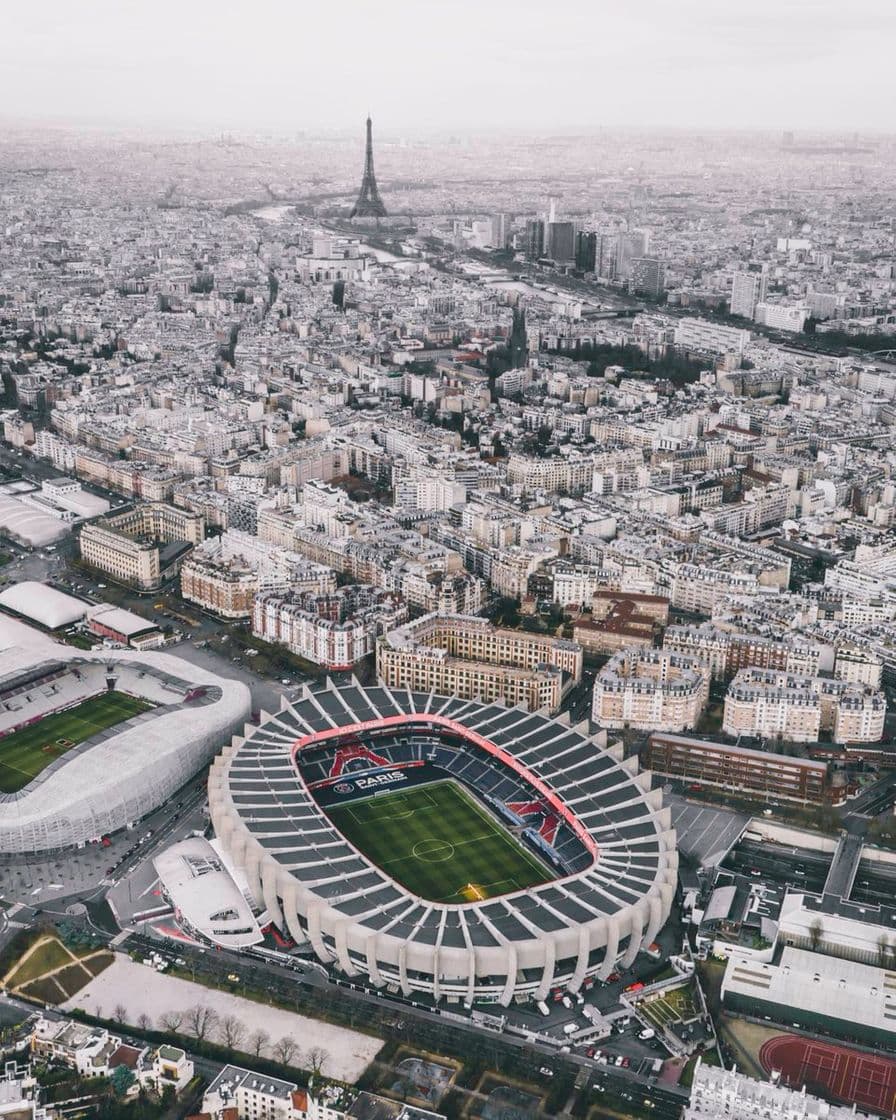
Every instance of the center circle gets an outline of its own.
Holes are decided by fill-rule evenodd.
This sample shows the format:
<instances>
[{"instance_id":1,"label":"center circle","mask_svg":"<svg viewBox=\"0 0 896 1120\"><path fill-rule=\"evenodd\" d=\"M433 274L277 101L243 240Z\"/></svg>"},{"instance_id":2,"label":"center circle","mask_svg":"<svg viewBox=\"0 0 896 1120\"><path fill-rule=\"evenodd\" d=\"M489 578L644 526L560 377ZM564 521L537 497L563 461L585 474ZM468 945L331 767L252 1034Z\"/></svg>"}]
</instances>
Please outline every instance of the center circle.
<instances>
[{"instance_id":1,"label":"center circle","mask_svg":"<svg viewBox=\"0 0 896 1120\"><path fill-rule=\"evenodd\" d=\"M412 854L419 859L432 863L445 862L451 859L455 853L454 845L449 842L433 838L428 838L417 842L412 849Z\"/></svg>"}]
</instances>

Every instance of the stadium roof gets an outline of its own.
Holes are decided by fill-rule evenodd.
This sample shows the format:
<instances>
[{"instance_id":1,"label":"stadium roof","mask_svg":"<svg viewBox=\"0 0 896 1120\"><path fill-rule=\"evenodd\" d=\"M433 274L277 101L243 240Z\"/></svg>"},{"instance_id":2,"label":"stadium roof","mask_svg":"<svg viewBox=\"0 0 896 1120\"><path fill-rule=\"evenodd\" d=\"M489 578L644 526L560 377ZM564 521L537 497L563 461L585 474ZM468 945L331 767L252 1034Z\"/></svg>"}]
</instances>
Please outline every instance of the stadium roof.
<instances>
[{"instance_id":1,"label":"stadium roof","mask_svg":"<svg viewBox=\"0 0 896 1120\"><path fill-rule=\"evenodd\" d=\"M87 739L56 759L21 791L0 795L0 852L31 852L72 846L127 826L165 802L196 773L247 719L252 705L249 690L242 682L221 677L170 654L124 650L81 651L62 644L18 620L0 615L0 648L4 661L6 689L15 688L17 677L32 682L49 674L60 695L90 695L92 682L103 692L110 670L124 690L149 698L154 708ZM47 711L58 702L37 687L34 701ZM61 677L67 668L72 671L64 682Z\"/></svg>"},{"instance_id":2,"label":"stadium roof","mask_svg":"<svg viewBox=\"0 0 896 1120\"><path fill-rule=\"evenodd\" d=\"M31 619L47 629L54 630L78 621L84 618L89 608L89 604L36 581L25 581L13 585L0 593L0 606L26 618Z\"/></svg>"},{"instance_id":3,"label":"stadium roof","mask_svg":"<svg viewBox=\"0 0 896 1120\"><path fill-rule=\"evenodd\" d=\"M521 985L540 990L574 956L578 984L587 971L609 974L618 958L630 964L642 943L650 943L665 919L674 892L677 858L669 811L635 761L582 727L518 708L376 686L365 689L354 683L310 691L269 717L217 761L210 777L210 807L216 830L237 865L246 870L251 890L262 896L276 925L284 921L297 941L305 936L296 923L306 915L314 951L326 962L335 955L350 974L364 960L407 953L421 986L426 991L428 971L469 978L470 992L477 976L490 991L499 975L502 1003ZM434 901L414 894L346 840L311 791L335 778L326 745L340 742L339 735L355 743L361 735L393 767L414 766L433 758L446 773L463 770L462 780L511 803L517 798L553 818L555 845L565 871L541 885L466 902ZM594 948L607 945L604 964L590 957ZM404 972L401 983L409 992L415 984Z\"/></svg>"}]
</instances>

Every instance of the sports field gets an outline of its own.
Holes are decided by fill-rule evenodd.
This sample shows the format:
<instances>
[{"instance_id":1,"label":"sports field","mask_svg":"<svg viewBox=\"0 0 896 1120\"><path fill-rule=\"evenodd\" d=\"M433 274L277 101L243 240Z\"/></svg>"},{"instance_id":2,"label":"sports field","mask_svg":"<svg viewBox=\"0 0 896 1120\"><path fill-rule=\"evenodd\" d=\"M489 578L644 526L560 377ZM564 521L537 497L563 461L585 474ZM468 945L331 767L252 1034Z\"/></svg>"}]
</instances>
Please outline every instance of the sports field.
<instances>
[{"instance_id":1,"label":"sports field","mask_svg":"<svg viewBox=\"0 0 896 1120\"><path fill-rule=\"evenodd\" d=\"M346 839L389 875L414 894L432 901L459 903L477 901L531 887L555 877L537 857L522 846L506 829L457 784L447 779L401 792L389 792L327 809L327 813Z\"/></svg>"},{"instance_id":2,"label":"sports field","mask_svg":"<svg viewBox=\"0 0 896 1120\"><path fill-rule=\"evenodd\" d=\"M782 1082L794 1088L806 1087L808 1091L825 1098L856 1105L861 1109L891 1116L896 1108L896 1061L883 1056L797 1035L779 1035L764 1042L759 1054L761 1065L770 1075L773 1070L780 1072Z\"/></svg>"},{"instance_id":3,"label":"sports field","mask_svg":"<svg viewBox=\"0 0 896 1120\"><path fill-rule=\"evenodd\" d=\"M22 789L49 764L74 746L106 729L153 707L151 703L120 692L108 692L88 699L76 707L51 715L0 740L0 792L11 793Z\"/></svg>"}]
</instances>

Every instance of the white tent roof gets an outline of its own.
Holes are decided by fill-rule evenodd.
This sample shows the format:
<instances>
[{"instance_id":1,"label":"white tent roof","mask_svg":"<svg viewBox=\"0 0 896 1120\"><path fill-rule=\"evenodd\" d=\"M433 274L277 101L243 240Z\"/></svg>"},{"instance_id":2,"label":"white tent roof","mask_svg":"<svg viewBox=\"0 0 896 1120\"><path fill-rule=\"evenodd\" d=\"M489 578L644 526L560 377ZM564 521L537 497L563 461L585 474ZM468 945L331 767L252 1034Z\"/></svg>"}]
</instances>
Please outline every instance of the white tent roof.
<instances>
[{"instance_id":1,"label":"white tent roof","mask_svg":"<svg viewBox=\"0 0 896 1120\"><path fill-rule=\"evenodd\" d=\"M52 630L77 622L85 617L89 604L36 581L24 581L13 585L0 593L0 605L36 622L45 627Z\"/></svg>"},{"instance_id":2,"label":"white tent roof","mask_svg":"<svg viewBox=\"0 0 896 1120\"><path fill-rule=\"evenodd\" d=\"M67 535L70 528L67 522L60 520L8 495L0 494L0 528L14 539L23 542L32 547L41 547L59 540Z\"/></svg>"}]
</instances>

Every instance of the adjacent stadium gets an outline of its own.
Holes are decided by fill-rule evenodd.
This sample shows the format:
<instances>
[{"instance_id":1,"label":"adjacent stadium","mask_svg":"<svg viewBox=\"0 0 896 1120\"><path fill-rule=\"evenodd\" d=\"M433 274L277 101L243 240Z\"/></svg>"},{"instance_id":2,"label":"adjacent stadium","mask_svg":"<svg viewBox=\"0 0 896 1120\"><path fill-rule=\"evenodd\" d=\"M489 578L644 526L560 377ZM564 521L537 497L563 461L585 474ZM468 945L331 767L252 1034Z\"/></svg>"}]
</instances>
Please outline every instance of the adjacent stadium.
<instances>
[{"instance_id":1,"label":"adjacent stadium","mask_svg":"<svg viewBox=\"0 0 896 1120\"><path fill-rule=\"evenodd\" d=\"M24 787L55 759L83 741L154 706L145 700L122 692L106 691L63 711L48 715L6 735L0 742L0 793L16 792Z\"/></svg>"},{"instance_id":2,"label":"adjacent stadium","mask_svg":"<svg viewBox=\"0 0 896 1120\"><path fill-rule=\"evenodd\" d=\"M652 942L668 916L676 884L677 856L670 815L644 772L602 733L520 708L352 684L310 691L226 747L209 774L209 804L218 839L246 880L263 919L313 950L321 962L405 996L420 992L450 1002L542 1000L558 985L576 991L593 977L604 978Z\"/></svg>"},{"instance_id":3,"label":"adjacent stadium","mask_svg":"<svg viewBox=\"0 0 896 1120\"><path fill-rule=\"evenodd\" d=\"M252 708L248 689L240 682L225 680L170 655L124 651L83 652L61 644L15 620L0 618L0 833L0 854L60 850L93 840L132 824L160 805L193 776L244 723Z\"/></svg>"}]
</instances>

